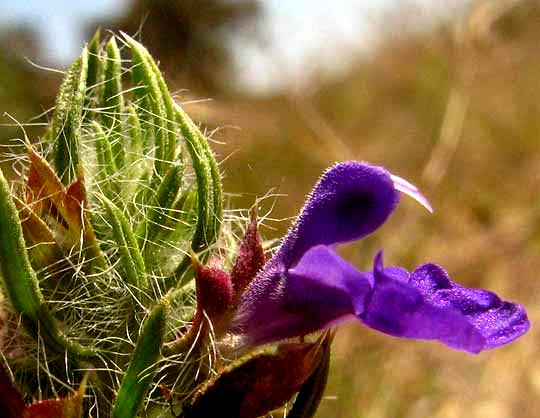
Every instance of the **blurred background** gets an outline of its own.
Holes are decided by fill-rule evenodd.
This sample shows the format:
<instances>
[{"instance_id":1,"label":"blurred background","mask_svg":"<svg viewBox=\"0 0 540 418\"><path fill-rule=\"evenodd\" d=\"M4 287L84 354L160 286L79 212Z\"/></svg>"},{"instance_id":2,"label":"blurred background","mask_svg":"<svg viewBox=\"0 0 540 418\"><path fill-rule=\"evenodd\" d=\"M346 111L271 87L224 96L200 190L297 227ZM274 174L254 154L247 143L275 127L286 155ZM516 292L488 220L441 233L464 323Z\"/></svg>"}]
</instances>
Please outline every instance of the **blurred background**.
<instances>
[{"instance_id":1,"label":"blurred background","mask_svg":"<svg viewBox=\"0 0 540 418\"><path fill-rule=\"evenodd\" d=\"M400 340L377 333L355 323L340 328L336 338L329 384L318 417L358 418L399 417L536 417L540 408L540 355L538 323L540 316L540 173L540 0L451 1L415 0L288 1L284 0L97 0L92 2L0 0L0 123L12 124L5 112L24 124L30 138L40 138L62 76L61 72L77 55L99 25L104 30L123 30L140 38L157 60L178 100L209 134L220 160L230 207L249 207L256 198L269 195L263 203L273 210L262 232L267 239L282 236L321 172L335 161L355 159L382 165L419 186L437 210L432 216L410 199L405 199L389 221L369 238L342 248L342 254L361 269L369 269L375 252L384 246L386 265L398 264L410 269L429 260L445 266L455 280L467 286L486 287L527 307L533 327L526 336L512 344L477 356L451 351L436 343ZM21 136L20 128L1 126L0 142Z\"/></svg>"}]
</instances>

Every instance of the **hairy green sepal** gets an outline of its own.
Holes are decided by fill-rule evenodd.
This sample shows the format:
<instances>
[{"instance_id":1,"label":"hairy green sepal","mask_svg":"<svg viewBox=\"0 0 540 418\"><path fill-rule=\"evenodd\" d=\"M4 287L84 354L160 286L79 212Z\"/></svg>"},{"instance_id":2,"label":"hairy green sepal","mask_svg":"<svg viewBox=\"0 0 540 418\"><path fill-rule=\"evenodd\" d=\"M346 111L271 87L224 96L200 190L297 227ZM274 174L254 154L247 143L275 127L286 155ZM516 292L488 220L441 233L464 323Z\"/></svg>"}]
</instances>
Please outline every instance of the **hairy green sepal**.
<instances>
[{"instance_id":1,"label":"hairy green sepal","mask_svg":"<svg viewBox=\"0 0 540 418\"><path fill-rule=\"evenodd\" d=\"M156 370L164 337L167 314L167 308L165 304L158 304L152 311L146 320L138 339L127 370L122 380L111 416L114 418L128 418L135 417L143 402L145 396L149 389Z\"/></svg>"},{"instance_id":2,"label":"hairy green sepal","mask_svg":"<svg viewBox=\"0 0 540 418\"><path fill-rule=\"evenodd\" d=\"M64 185L73 181L76 176L80 174L79 161L79 145L78 143L83 116L84 105L86 92L86 86L88 67L88 51L85 47L80 56L70 67L62 84L59 93L51 127L52 131L52 137L55 141L54 150L54 161L56 170Z\"/></svg>"},{"instance_id":3,"label":"hairy green sepal","mask_svg":"<svg viewBox=\"0 0 540 418\"><path fill-rule=\"evenodd\" d=\"M22 229L17 210L13 202L8 184L0 170L0 237L0 265L4 287L15 311L21 315L24 324L30 333L35 336L40 336L48 346L60 353L67 351L71 355L84 358L96 356L96 351L69 340L59 329L55 320L45 303L41 293L36 275L31 266L27 252Z\"/></svg>"}]
</instances>

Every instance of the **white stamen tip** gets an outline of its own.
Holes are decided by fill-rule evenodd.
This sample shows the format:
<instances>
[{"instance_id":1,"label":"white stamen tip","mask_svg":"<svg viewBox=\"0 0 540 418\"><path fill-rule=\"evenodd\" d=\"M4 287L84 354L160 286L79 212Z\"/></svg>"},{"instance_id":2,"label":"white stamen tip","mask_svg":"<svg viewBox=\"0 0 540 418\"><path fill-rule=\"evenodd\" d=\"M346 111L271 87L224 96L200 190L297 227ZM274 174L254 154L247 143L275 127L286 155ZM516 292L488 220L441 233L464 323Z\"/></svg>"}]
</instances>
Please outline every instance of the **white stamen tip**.
<instances>
[{"instance_id":1,"label":"white stamen tip","mask_svg":"<svg viewBox=\"0 0 540 418\"><path fill-rule=\"evenodd\" d=\"M400 177L391 174L391 178L394 184L394 188L399 191L409 196L415 200L428 210L432 214L434 211L430 203L426 197L419 191L417 187Z\"/></svg>"}]
</instances>

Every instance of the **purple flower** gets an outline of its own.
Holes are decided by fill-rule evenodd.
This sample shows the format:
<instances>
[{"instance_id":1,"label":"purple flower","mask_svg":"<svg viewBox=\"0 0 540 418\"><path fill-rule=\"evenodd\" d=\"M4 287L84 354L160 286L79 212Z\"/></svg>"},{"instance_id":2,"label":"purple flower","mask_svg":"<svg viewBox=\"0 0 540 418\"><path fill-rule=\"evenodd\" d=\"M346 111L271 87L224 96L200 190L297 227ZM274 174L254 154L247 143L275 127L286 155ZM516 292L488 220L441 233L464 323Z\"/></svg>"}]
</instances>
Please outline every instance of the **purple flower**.
<instances>
[{"instance_id":1,"label":"purple flower","mask_svg":"<svg viewBox=\"0 0 540 418\"><path fill-rule=\"evenodd\" d=\"M444 269L432 263L421 265L410 273L399 267L383 267L381 251L375 256L373 271L361 272L337 255L333 248L338 244L362 238L377 229L388 217L397 205L400 192L410 195L431 210L428 202L413 185L381 168L357 162L348 162L335 165L324 174L309 197L300 215L275 255L268 261L246 289L239 302L233 322L233 331L244 335L249 344L260 344L304 335L355 318L372 328L394 336L419 339L434 339L456 349L475 353L508 343L525 333L530 325L524 308L517 304L503 301L495 294L483 289L469 289L453 283Z\"/></svg>"}]
</instances>

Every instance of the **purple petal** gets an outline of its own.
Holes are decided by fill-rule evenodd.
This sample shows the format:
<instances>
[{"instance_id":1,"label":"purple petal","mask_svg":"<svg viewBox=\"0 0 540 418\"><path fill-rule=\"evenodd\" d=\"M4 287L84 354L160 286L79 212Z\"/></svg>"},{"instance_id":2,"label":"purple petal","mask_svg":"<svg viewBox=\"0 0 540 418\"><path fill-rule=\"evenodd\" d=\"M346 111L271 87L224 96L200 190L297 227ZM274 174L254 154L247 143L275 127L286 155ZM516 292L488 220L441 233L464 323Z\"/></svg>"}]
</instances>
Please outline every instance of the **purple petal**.
<instances>
[{"instance_id":1,"label":"purple petal","mask_svg":"<svg viewBox=\"0 0 540 418\"><path fill-rule=\"evenodd\" d=\"M485 339L484 349L490 349L510 342L524 334L530 327L526 312L523 306L509 302L503 301L495 294L486 290L466 288L451 282L447 272L439 266L430 263L418 267L411 275L411 285L418 289L428 303L440 308L451 309L465 316Z\"/></svg>"},{"instance_id":2,"label":"purple petal","mask_svg":"<svg viewBox=\"0 0 540 418\"><path fill-rule=\"evenodd\" d=\"M365 302L371 290L370 275L359 271L341 258L326 246L317 246L310 249L293 269L271 272L264 270L248 288L241 299L235 319L233 330L245 335L251 344L259 344L308 334L317 330L324 329L355 315L360 315L364 312Z\"/></svg>"},{"instance_id":3,"label":"purple petal","mask_svg":"<svg viewBox=\"0 0 540 418\"><path fill-rule=\"evenodd\" d=\"M376 256L374 269L375 281L374 289L365 314L359 318L367 325L382 332L399 337L421 339L435 339L453 348L475 353L507 343L523 334L528 329L529 324L524 310L521 306L502 301L493 293L480 289L468 289L452 283L444 270L432 263L420 267L411 274L407 284L401 276L398 280L382 269L382 257L380 253Z\"/></svg>"},{"instance_id":4,"label":"purple petal","mask_svg":"<svg viewBox=\"0 0 540 418\"><path fill-rule=\"evenodd\" d=\"M396 206L399 200L399 194L394 187L394 183L389 173L383 168L352 161L339 164L329 169L321 178L310 195L295 224L285 238L274 262L289 267L293 266L303 255L309 249L317 245L332 245L356 240L370 233L379 227L385 221Z\"/></svg>"}]
</instances>

